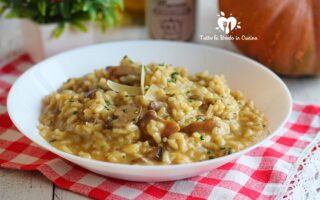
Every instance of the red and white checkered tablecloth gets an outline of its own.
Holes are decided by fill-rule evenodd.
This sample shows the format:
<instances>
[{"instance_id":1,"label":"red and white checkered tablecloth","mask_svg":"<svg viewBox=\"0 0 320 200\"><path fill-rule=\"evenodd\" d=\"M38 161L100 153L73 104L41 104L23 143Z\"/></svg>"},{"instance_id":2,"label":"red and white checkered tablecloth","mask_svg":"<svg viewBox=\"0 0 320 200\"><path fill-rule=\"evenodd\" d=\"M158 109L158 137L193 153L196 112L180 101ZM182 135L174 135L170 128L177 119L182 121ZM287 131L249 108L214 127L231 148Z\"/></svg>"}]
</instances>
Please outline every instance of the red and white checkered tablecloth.
<instances>
[{"instance_id":1,"label":"red and white checkered tablecloth","mask_svg":"<svg viewBox=\"0 0 320 200\"><path fill-rule=\"evenodd\" d=\"M209 172L195 177L178 181L155 183L141 183L131 182L109 178L98 175L71 163L41 148L34 144L20 133L12 123L6 111L6 98L10 88L13 83L18 76L29 67L32 63L27 55L22 55L10 63L0 68L0 166L4 168L23 170L38 170L55 184L59 187L67 189L97 199L219 199L275 199L280 191L283 190L282 186L293 164L308 145L312 142L320 128L320 107L313 105L304 105L295 103L293 109L293 113L285 127L279 134L259 147L235 160Z\"/></svg>"}]
</instances>

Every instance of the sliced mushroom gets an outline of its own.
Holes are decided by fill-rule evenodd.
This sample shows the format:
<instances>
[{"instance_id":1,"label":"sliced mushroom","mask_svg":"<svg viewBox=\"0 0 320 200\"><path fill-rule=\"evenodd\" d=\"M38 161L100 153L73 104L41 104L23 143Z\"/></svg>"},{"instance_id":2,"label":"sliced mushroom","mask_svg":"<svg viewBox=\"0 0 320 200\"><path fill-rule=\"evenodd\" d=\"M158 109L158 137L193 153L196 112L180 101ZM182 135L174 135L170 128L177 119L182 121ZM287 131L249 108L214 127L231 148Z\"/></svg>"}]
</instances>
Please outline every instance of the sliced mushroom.
<instances>
[{"instance_id":1,"label":"sliced mushroom","mask_svg":"<svg viewBox=\"0 0 320 200\"><path fill-rule=\"evenodd\" d=\"M149 135L149 133L147 131L147 126L151 120L159 121L165 125L165 127L162 133L161 134L162 137L166 137L180 130L180 127L178 123L171 121L165 120L161 118L158 117L156 112L152 110L148 110L144 115L140 121L138 123L140 129L145 135Z\"/></svg>"},{"instance_id":2,"label":"sliced mushroom","mask_svg":"<svg viewBox=\"0 0 320 200\"><path fill-rule=\"evenodd\" d=\"M194 122L190 124L183 128L182 129L181 131L188 134L191 134L195 132L208 132L212 131L212 129L216 127L216 123L212 120L205 120L207 121L198 122Z\"/></svg>"},{"instance_id":3,"label":"sliced mushroom","mask_svg":"<svg viewBox=\"0 0 320 200\"><path fill-rule=\"evenodd\" d=\"M126 126L128 124L133 121L138 121L141 114L141 107L135 104L127 104L129 105L124 105L117 108L113 114L116 119L112 121L112 127L116 127L117 128Z\"/></svg>"},{"instance_id":4,"label":"sliced mushroom","mask_svg":"<svg viewBox=\"0 0 320 200\"><path fill-rule=\"evenodd\" d=\"M167 109L166 110L168 109L168 104L164 102L156 101L152 101L149 103L149 107L147 107L151 110L158 111L163 107Z\"/></svg>"},{"instance_id":5,"label":"sliced mushroom","mask_svg":"<svg viewBox=\"0 0 320 200\"><path fill-rule=\"evenodd\" d=\"M165 128L161 135L163 136L161 137L167 137L174 133L178 132L180 129L180 127L178 123L171 121L163 120L163 121L165 124Z\"/></svg>"},{"instance_id":6,"label":"sliced mushroom","mask_svg":"<svg viewBox=\"0 0 320 200\"><path fill-rule=\"evenodd\" d=\"M163 153L163 147L157 147L155 155L155 159L159 161L162 161Z\"/></svg>"},{"instance_id":7,"label":"sliced mushroom","mask_svg":"<svg viewBox=\"0 0 320 200\"><path fill-rule=\"evenodd\" d=\"M93 89L89 90L89 91L85 93L85 97L88 98L92 99L95 98L97 89Z\"/></svg>"},{"instance_id":8,"label":"sliced mushroom","mask_svg":"<svg viewBox=\"0 0 320 200\"><path fill-rule=\"evenodd\" d=\"M153 147L153 149L149 152L147 156L149 157L147 158L153 159L158 161L162 161L163 151L163 147L159 146L157 147Z\"/></svg>"}]
</instances>

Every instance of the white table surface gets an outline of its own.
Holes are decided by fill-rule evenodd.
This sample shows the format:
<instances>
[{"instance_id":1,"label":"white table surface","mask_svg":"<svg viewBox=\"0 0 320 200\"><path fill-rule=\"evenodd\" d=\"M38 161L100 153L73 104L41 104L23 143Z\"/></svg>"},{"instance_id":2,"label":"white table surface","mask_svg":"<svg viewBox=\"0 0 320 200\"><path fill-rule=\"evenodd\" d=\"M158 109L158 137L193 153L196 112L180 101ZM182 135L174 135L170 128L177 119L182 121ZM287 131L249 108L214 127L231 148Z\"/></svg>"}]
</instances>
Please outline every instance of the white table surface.
<instances>
[{"instance_id":1,"label":"white table surface","mask_svg":"<svg viewBox=\"0 0 320 200\"><path fill-rule=\"evenodd\" d=\"M85 199L89 199L85 197L69 191L64 190L54 186L49 180L38 172L34 171L21 171L5 169L0 168L0 199L6 200L35 199L43 199L62 200ZM216 14L217 14L215 1L199 0L196 32L195 33L194 42L212 45L227 49L233 51L237 51L232 44L228 42L215 41L205 42L200 40L200 34L212 34L215 30ZM294 99L294 100L308 103L319 104L320 106L320 77L310 77L308 78L283 78L290 90ZM15 32L15 37L19 37L17 38L12 38L17 41L13 47L23 43L18 39L21 34L17 29L18 25L6 22L0 21L0 55L8 49L2 49L1 44L5 43L4 39L6 40L13 33L5 32L3 31L9 23L11 30ZM126 30L127 31L117 31L115 35L111 36L112 40L127 38L132 38L132 33L130 36L130 31ZM146 38L146 33L144 28L136 28L134 31L135 37L139 39Z\"/></svg>"}]
</instances>

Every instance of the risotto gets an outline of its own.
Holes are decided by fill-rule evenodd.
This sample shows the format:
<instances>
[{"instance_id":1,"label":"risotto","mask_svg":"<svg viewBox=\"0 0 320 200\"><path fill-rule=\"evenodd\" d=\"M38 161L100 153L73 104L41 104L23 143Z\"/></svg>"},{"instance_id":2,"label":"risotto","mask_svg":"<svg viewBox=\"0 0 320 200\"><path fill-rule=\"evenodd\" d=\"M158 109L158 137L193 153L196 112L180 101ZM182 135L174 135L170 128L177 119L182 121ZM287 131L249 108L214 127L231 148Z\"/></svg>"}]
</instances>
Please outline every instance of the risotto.
<instances>
[{"instance_id":1,"label":"risotto","mask_svg":"<svg viewBox=\"0 0 320 200\"><path fill-rule=\"evenodd\" d=\"M255 108L254 103L246 99L240 91L231 91L224 77L219 75L211 75L206 71L190 75L185 68L162 64L155 64L143 65L133 62L126 55L117 66L110 66L105 69L96 70L92 73L79 78L73 78L66 81L59 90L43 98L39 128L41 135L54 147L68 153L91 159L117 163L152 165L162 165L188 163L212 159L230 154L244 149L267 136L265 115Z\"/></svg>"}]
</instances>

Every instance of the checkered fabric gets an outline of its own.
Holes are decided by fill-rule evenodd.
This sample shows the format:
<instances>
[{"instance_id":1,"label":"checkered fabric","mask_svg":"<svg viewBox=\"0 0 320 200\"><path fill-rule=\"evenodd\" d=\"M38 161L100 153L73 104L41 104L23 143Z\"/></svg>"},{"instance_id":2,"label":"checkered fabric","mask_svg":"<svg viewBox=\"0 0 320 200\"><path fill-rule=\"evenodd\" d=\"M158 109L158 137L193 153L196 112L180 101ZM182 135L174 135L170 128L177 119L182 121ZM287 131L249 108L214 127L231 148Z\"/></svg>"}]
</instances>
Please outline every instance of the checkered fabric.
<instances>
[{"instance_id":1,"label":"checkered fabric","mask_svg":"<svg viewBox=\"0 0 320 200\"><path fill-rule=\"evenodd\" d=\"M32 64L27 55L23 55L12 62L0 68L0 166L6 168L24 170L38 170L55 184L59 187L67 189L97 199L219 199L275 199L291 168L299 156L315 137L320 128L320 107L311 105L294 104L292 116L281 132L259 147L231 162L211 171L192 178L183 180L157 183L141 183L131 182L109 178L101 176L86 170L63 159L41 148L34 144L17 130L9 118L6 109L6 98L10 88L15 79Z\"/></svg>"}]
</instances>

